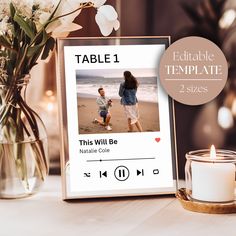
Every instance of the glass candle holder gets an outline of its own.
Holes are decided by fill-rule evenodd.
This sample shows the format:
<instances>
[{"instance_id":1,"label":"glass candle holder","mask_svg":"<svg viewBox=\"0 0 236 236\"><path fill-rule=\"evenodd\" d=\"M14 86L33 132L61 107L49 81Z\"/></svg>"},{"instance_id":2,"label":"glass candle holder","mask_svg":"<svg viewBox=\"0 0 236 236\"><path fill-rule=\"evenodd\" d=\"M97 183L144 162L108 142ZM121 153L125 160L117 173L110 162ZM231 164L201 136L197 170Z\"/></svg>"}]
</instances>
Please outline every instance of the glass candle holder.
<instances>
[{"instance_id":1,"label":"glass candle holder","mask_svg":"<svg viewBox=\"0 0 236 236\"><path fill-rule=\"evenodd\" d=\"M204 150L191 151L186 153L186 157L187 161L185 167L186 191L189 200L205 202L210 203L223 203L234 202L236 197L235 192L236 153L236 152L232 151L224 150L215 150L215 158L211 157L209 148Z\"/></svg>"}]
</instances>

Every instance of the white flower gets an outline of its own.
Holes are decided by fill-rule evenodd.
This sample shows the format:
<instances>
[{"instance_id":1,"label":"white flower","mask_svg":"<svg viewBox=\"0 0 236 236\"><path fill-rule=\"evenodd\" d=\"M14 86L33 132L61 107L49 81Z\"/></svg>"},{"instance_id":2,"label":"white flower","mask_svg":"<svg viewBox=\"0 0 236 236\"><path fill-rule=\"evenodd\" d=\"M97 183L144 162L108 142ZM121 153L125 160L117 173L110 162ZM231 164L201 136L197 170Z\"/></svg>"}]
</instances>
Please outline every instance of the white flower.
<instances>
[{"instance_id":1,"label":"white flower","mask_svg":"<svg viewBox=\"0 0 236 236\"><path fill-rule=\"evenodd\" d=\"M0 7L0 20L2 20L5 16L9 16L10 13L9 2L8 0L1 0Z\"/></svg>"},{"instance_id":2,"label":"white flower","mask_svg":"<svg viewBox=\"0 0 236 236\"><path fill-rule=\"evenodd\" d=\"M9 17L7 16L3 16L5 17L1 19L0 24L0 35L3 35L9 31L9 26L10 24L8 22Z\"/></svg>"},{"instance_id":3,"label":"white flower","mask_svg":"<svg viewBox=\"0 0 236 236\"><path fill-rule=\"evenodd\" d=\"M95 8L98 8L105 4L106 0L92 0L91 2L93 3Z\"/></svg>"},{"instance_id":4,"label":"white flower","mask_svg":"<svg viewBox=\"0 0 236 236\"><path fill-rule=\"evenodd\" d=\"M34 4L34 0L11 0L12 4L13 2L14 7L16 7L17 11L23 16L29 18L33 17L32 16L32 9Z\"/></svg>"},{"instance_id":5,"label":"white flower","mask_svg":"<svg viewBox=\"0 0 236 236\"><path fill-rule=\"evenodd\" d=\"M69 32L81 29L81 26L73 22L76 17L80 14L81 10L78 9L84 4L89 3L85 6L93 7L97 9L95 20L99 27L101 32L104 36L108 36L112 31L113 29L118 30L120 25L117 13L113 7L109 5L104 5L106 0L44 0L45 1L37 0L10 0L16 9L16 10L23 18L27 18L32 19L36 25L38 31L43 27L47 25L46 29L47 33L52 33L52 37L64 36L68 35ZM9 0L1 0L0 7L0 29L2 33L6 32L7 23L4 17L8 17L10 14ZM47 24L57 6L58 7L53 17L54 21Z\"/></svg>"},{"instance_id":6,"label":"white flower","mask_svg":"<svg viewBox=\"0 0 236 236\"><path fill-rule=\"evenodd\" d=\"M41 2L35 1L34 5L36 9L34 12L33 18L35 23L38 30L47 22L53 12L53 11L55 8L54 2L49 0Z\"/></svg>"},{"instance_id":7,"label":"white flower","mask_svg":"<svg viewBox=\"0 0 236 236\"><path fill-rule=\"evenodd\" d=\"M95 17L96 22L98 25L102 34L105 36L107 36L111 33L113 29L118 30L120 26L120 23L117 18L118 18L118 14L117 13L113 7L109 5L102 5L97 9L97 13ZM101 0L98 0L95 2L99 2L101 3L105 1Z\"/></svg>"},{"instance_id":8,"label":"white flower","mask_svg":"<svg viewBox=\"0 0 236 236\"><path fill-rule=\"evenodd\" d=\"M120 24L118 20L117 21L118 15L115 10L112 6L108 5L103 5L107 0L93 0L89 1L81 0L62 0L56 13L54 17L61 16L74 11L80 7L82 3L86 3L91 2L96 9L97 7L97 13L95 17L96 22L98 25L102 34L105 36L107 36L111 33L113 29L118 30ZM80 25L73 23L74 19L79 15L81 11L77 11L69 15L61 18L49 25L46 32L52 32L52 36L55 37L62 36L66 36L69 32L81 29L82 28ZM49 18L50 14L46 12L43 13L40 18L41 22L45 22ZM49 0L52 1L54 0Z\"/></svg>"},{"instance_id":9,"label":"white flower","mask_svg":"<svg viewBox=\"0 0 236 236\"><path fill-rule=\"evenodd\" d=\"M101 32L104 36L108 36L112 31L113 29L118 30L120 26L120 23L117 18L118 18L118 14L117 13L113 7L109 5L104 5L106 1L107 0L92 0L92 4L93 3L95 8L97 8L97 13L95 17L95 20L98 25Z\"/></svg>"},{"instance_id":10,"label":"white flower","mask_svg":"<svg viewBox=\"0 0 236 236\"><path fill-rule=\"evenodd\" d=\"M79 10L75 12L66 16L60 18L54 22L50 24L47 30L48 33L52 32L52 36L55 37L62 36L66 36L69 32L81 29L82 28L80 25L73 23L74 19L79 15L81 11ZM57 17L70 13L74 11L79 8L81 3L84 3L89 1L79 0L62 0L55 14L54 18ZM43 13L40 18L42 22L46 20L51 15L47 13ZM55 6L56 8L56 3Z\"/></svg>"}]
</instances>

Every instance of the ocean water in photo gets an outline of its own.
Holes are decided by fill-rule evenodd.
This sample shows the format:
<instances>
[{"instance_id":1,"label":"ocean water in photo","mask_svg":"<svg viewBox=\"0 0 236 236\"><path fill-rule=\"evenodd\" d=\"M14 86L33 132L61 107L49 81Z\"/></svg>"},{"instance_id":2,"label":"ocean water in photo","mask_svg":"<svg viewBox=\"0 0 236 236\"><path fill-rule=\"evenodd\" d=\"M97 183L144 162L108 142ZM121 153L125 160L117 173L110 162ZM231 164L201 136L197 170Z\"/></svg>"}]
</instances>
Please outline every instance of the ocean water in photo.
<instances>
[{"instance_id":1,"label":"ocean water in photo","mask_svg":"<svg viewBox=\"0 0 236 236\"><path fill-rule=\"evenodd\" d=\"M77 96L80 97L97 97L98 95L98 88L103 87L105 91L106 95L106 97L113 99L120 99L119 94L118 95L120 83L121 83L125 80L122 78L114 78L92 77L81 77L77 75L76 83L77 89ZM155 77L151 77L139 78L137 77L139 84L137 95L138 101L156 102L158 101L157 88L157 78Z\"/></svg>"}]
</instances>

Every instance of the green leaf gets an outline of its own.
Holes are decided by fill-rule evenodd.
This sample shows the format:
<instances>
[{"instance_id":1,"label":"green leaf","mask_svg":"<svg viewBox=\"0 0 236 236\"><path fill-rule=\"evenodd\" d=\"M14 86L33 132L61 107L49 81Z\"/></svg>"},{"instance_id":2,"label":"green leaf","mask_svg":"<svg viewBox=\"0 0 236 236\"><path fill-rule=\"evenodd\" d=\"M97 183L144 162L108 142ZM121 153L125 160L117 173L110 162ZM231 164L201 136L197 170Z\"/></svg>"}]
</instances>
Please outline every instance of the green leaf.
<instances>
[{"instance_id":1,"label":"green leaf","mask_svg":"<svg viewBox=\"0 0 236 236\"><path fill-rule=\"evenodd\" d=\"M45 30L44 30L40 33L39 38L41 38L41 42L39 42L34 46L29 48L27 54L28 57L32 57L36 55L38 53L40 54L42 49L45 45L47 42L49 37Z\"/></svg>"},{"instance_id":2,"label":"green leaf","mask_svg":"<svg viewBox=\"0 0 236 236\"><path fill-rule=\"evenodd\" d=\"M11 45L5 37L1 35L0 38L0 45L5 47L11 49Z\"/></svg>"},{"instance_id":3,"label":"green leaf","mask_svg":"<svg viewBox=\"0 0 236 236\"><path fill-rule=\"evenodd\" d=\"M28 49L27 56L28 57L30 58L34 56L40 51L41 51L41 50L43 46L42 45L39 45L32 47Z\"/></svg>"},{"instance_id":4,"label":"green leaf","mask_svg":"<svg viewBox=\"0 0 236 236\"><path fill-rule=\"evenodd\" d=\"M37 28L35 24L32 20L28 19L27 18L27 23L28 23L31 29L34 34L34 36L37 32Z\"/></svg>"},{"instance_id":5,"label":"green leaf","mask_svg":"<svg viewBox=\"0 0 236 236\"><path fill-rule=\"evenodd\" d=\"M24 20L24 18L17 14L15 14L14 17L14 21L17 22L17 23L25 33L29 38L30 36L30 39L33 39L35 35L29 24Z\"/></svg>"},{"instance_id":6,"label":"green leaf","mask_svg":"<svg viewBox=\"0 0 236 236\"><path fill-rule=\"evenodd\" d=\"M46 46L45 44L44 50L42 54L41 59L44 60L48 57L50 51L53 51L55 43L55 39L51 37L47 40Z\"/></svg>"},{"instance_id":7,"label":"green leaf","mask_svg":"<svg viewBox=\"0 0 236 236\"><path fill-rule=\"evenodd\" d=\"M10 15L13 19L15 14L16 11L14 6L11 1L10 6Z\"/></svg>"}]
</instances>

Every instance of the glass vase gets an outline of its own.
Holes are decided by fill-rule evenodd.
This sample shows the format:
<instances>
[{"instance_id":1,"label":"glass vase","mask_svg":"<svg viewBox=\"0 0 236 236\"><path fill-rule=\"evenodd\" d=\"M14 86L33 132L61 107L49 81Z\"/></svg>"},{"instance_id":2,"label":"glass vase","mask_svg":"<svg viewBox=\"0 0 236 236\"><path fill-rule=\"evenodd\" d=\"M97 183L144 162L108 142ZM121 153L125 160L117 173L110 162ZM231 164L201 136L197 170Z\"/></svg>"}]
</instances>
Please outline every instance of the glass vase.
<instances>
[{"instance_id":1,"label":"glass vase","mask_svg":"<svg viewBox=\"0 0 236 236\"><path fill-rule=\"evenodd\" d=\"M28 105L25 99L26 90L30 75L24 75L21 79L17 79L17 83L8 85L4 84L0 84L0 198L18 198L25 197L37 193L45 180L48 173L48 147L46 129L41 119Z\"/></svg>"}]
</instances>

